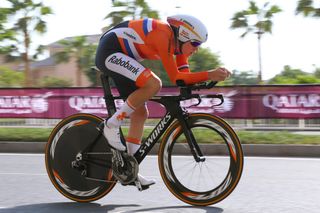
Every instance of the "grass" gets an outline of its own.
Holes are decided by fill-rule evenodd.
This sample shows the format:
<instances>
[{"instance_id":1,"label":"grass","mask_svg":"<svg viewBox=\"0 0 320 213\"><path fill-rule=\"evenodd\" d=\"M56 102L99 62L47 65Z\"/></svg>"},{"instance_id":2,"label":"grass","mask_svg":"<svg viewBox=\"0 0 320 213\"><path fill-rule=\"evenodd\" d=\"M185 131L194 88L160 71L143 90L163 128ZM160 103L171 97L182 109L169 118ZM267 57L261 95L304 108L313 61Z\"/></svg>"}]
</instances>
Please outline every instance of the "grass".
<instances>
[{"instance_id":1,"label":"grass","mask_svg":"<svg viewBox=\"0 0 320 213\"><path fill-rule=\"evenodd\" d=\"M273 131L275 132L267 131L260 131L262 132L254 131L238 131L237 133L243 145L244 144L307 144L320 145L320 135L300 135L285 131ZM7 141L42 142L46 142L49 136L52 129L48 128L0 128L0 141ZM205 131L201 131L198 138L199 138L201 143L208 143L208 138L213 138L210 132ZM144 136L145 137L150 133L151 129L146 129ZM125 135L127 133L126 129L123 130Z\"/></svg>"},{"instance_id":2,"label":"grass","mask_svg":"<svg viewBox=\"0 0 320 213\"><path fill-rule=\"evenodd\" d=\"M28 141L35 142L42 142L47 141L48 138L52 129L44 128L0 128L0 141L18 141L30 142Z\"/></svg>"},{"instance_id":3,"label":"grass","mask_svg":"<svg viewBox=\"0 0 320 213\"><path fill-rule=\"evenodd\" d=\"M301 135L286 131L277 131L273 132L267 131L261 132L257 132L239 131L238 134L242 144L299 144L304 145L309 144L316 145L320 145L320 135Z\"/></svg>"}]
</instances>

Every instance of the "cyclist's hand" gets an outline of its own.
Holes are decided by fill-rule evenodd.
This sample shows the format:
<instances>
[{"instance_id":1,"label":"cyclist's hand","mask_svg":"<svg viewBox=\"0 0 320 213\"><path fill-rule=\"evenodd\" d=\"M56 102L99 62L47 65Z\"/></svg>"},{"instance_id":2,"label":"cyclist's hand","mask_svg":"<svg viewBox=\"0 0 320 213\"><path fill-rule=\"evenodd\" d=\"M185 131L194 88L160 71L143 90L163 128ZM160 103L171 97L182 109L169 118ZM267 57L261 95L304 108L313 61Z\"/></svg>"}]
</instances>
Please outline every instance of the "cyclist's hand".
<instances>
[{"instance_id":1,"label":"cyclist's hand","mask_svg":"<svg viewBox=\"0 0 320 213\"><path fill-rule=\"evenodd\" d=\"M231 72L228 70L224 68L220 67L212 70L209 70L208 73L209 80L216 81L223 81L230 77L231 76Z\"/></svg>"}]
</instances>

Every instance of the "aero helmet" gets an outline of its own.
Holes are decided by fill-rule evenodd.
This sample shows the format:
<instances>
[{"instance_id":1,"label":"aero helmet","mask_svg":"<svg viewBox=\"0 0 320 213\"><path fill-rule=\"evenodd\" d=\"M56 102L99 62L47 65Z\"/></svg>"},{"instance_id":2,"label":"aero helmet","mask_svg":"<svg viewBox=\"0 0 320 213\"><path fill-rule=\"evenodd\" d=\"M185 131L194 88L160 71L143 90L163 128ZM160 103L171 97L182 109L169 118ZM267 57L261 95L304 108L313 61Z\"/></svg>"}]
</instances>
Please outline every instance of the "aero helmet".
<instances>
[{"instance_id":1,"label":"aero helmet","mask_svg":"<svg viewBox=\"0 0 320 213\"><path fill-rule=\"evenodd\" d=\"M190 15L177 15L173 16L169 16L167 19L168 24L173 27L177 30L177 37L179 41L183 42L192 41L196 41L202 43L206 41L207 39L208 33L206 28L204 24L198 19Z\"/></svg>"}]
</instances>

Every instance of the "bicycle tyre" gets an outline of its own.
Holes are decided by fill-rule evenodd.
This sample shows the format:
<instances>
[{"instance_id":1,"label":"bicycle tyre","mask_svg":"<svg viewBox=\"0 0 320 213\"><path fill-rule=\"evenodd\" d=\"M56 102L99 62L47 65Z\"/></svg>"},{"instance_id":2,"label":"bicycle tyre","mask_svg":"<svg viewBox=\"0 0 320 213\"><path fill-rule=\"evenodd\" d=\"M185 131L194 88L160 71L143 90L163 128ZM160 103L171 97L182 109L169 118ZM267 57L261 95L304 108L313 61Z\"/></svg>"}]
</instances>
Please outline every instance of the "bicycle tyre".
<instances>
[{"instance_id":1,"label":"bicycle tyre","mask_svg":"<svg viewBox=\"0 0 320 213\"><path fill-rule=\"evenodd\" d=\"M91 202L101 198L110 192L116 183L111 168L106 168L92 164L87 164L87 170L90 175L98 179L105 180L105 182L88 179L84 176L76 169L72 168L72 161L74 161L77 154L85 148L91 142L96 138L99 133L98 126L102 121L102 119L96 116L89 114L75 114L64 119L54 128L49 137L45 150L45 161L47 173L54 187L64 196L74 201L81 202ZM104 137L100 136L96 144L91 151L94 152L105 152L100 160L111 162L111 155L107 154L111 152Z\"/></svg>"},{"instance_id":2,"label":"bicycle tyre","mask_svg":"<svg viewBox=\"0 0 320 213\"><path fill-rule=\"evenodd\" d=\"M243 168L243 153L240 141L233 129L221 118L208 114L190 114L187 122L196 140L200 140L200 137L206 137L210 134L209 140L215 141L216 143L220 142L215 149L215 153L212 154L212 146L204 144L200 144L200 148L206 159L204 162L196 162L191 153L190 147L187 143L181 127L178 121L172 124L165 133L159 148L158 159L160 174L170 192L183 202L197 206L205 206L214 204L221 201L231 194L240 180ZM204 169L208 169L212 166L206 174ZM200 175L194 174L199 171ZM193 184L196 186L191 186Z\"/></svg>"}]
</instances>

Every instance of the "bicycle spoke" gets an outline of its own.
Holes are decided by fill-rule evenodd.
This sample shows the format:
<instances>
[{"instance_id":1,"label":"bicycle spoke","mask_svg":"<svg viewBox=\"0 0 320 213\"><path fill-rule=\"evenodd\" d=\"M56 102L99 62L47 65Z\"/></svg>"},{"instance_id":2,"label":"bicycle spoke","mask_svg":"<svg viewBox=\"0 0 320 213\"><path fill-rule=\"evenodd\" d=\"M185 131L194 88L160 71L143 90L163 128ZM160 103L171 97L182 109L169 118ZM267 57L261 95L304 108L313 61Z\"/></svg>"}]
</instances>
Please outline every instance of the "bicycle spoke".
<instances>
[{"instance_id":1,"label":"bicycle spoke","mask_svg":"<svg viewBox=\"0 0 320 213\"><path fill-rule=\"evenodd\" d=\"M190 178L189 177L189 182L186 184L189 185L190 184L193 178L195 169L197 165L195 163L192 168L189 170L192 170ZM182 176L185 177L187 180L187 176Z\"/></svg>"},{"instance_id":2,"label":"bicycle spoke","mask_svg":"<svg viewBox=\"0 0 320 213\"><path fill-rule=\"evenodd\" d=\"M216 168L211 167L213 166L209 167L208 165L209 163L208 162L204 162L204 166L205 166L207 170L209 175L217 173L216 172ZM211 178L213 178L212 175Z\"/></svg>"}]
</instances>

